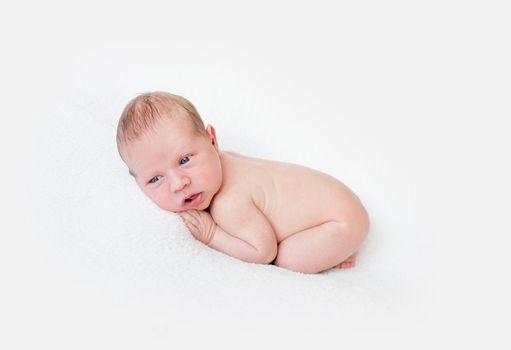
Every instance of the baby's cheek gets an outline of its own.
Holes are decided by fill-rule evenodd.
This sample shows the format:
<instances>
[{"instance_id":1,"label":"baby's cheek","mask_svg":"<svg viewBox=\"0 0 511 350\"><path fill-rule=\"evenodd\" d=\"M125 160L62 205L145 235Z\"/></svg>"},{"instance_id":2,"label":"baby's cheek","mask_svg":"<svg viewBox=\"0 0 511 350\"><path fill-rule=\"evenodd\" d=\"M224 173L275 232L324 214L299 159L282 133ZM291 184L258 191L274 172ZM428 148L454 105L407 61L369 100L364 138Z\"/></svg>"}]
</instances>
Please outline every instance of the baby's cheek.
<instances>
[{"instance_id":1,"label":"baby's cheek","mask_svg":"<svg viewBox=\"0 0 511 350\"><path fill-rule=\"evenodd\" d=\"M159 203L160 208L161 208L168 211L175 211L178 209L176 205L170 198L165 198L167 199L161 199Z\"/></svg>"},{"instance_id":2,"label":"baby's cheek","mask_svg":"<svg viewBox=\"0 0 511 350\"><path fill-rule=\"evenodd\" d=\"M151 193L146 193L150 200L163 209L169 210L171 209L167 209L168 203L169 205L168 201L165 200L165 196L162 194L158 192L155 192Z\"/></svg>"}]
</instances>

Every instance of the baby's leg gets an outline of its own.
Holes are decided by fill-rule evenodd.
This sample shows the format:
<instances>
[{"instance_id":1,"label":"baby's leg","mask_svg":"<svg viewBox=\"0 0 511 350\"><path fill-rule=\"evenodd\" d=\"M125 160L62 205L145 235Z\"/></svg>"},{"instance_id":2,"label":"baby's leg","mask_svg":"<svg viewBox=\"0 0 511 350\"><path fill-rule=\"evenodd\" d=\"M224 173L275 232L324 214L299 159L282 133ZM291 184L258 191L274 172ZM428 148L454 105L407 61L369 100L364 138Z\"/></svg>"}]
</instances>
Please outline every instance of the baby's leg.
<instances>
[{"instance_id":1,"label":"baby's leg","mask_svg":"<svg viewBox=\"0 0 511 350\"><path fill-rule=\"evenodd\" d=\"M296 233L280 242L277 257L275 261L275 265L294 271L306 273L317 273L335 267L348 267L354 260L354 254L358 249L367 234L368 228L363 225L354 225L355 227L334 221L330 221L319 225ZM350 260L350 264L341 265L347 260Z\"/></svg>"}]
</instances>

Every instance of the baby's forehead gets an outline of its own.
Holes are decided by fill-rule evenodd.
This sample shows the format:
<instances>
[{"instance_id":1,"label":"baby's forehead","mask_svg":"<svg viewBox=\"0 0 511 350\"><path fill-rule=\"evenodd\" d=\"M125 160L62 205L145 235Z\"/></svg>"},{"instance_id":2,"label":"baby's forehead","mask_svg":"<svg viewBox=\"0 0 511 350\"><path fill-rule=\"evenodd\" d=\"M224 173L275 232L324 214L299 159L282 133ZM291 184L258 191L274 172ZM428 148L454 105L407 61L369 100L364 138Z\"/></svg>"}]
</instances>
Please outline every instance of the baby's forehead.
<instances>
[{"instance_id":1,"label":"baby's forehead","mask_svg":"<svg viewBox=\"0 0 511 350\"><path fill-rule=\"evenodd\" d=\"M171 122L169 127L166 131L168 136L173 138L178 139L182 142L189 143L194 143L198 142L203 141L205 134L200 132L191 120L187 119L177 118Z\"/></svg>"},{"instance_id":2,"label":"baby's forehead","mask_svg":"<svg viewBox=\"0 0 511 350\"><path fill-rule=\"evenodd\" d=\"M165 128L174 129L181 132L188 131L193 131L194 125L191 119L186 115L180 114L176 114L171 116L165 116L160 118L154 122L156 128Z\"/></svg>"},{"instance_id":3,"label":"baby's forehead","mask_svg":"<svg viewBox=\"0 0 511 350\"><path fill-rule=\"evenodd\" d=\"M147 139L156 139L168 141L169 143L188 144L196 143L202 141L203 135L197 131L192 122L187 118L173 118L169 119L165 118L156 123L144 137Z\"/></svg>"}]
</instances>

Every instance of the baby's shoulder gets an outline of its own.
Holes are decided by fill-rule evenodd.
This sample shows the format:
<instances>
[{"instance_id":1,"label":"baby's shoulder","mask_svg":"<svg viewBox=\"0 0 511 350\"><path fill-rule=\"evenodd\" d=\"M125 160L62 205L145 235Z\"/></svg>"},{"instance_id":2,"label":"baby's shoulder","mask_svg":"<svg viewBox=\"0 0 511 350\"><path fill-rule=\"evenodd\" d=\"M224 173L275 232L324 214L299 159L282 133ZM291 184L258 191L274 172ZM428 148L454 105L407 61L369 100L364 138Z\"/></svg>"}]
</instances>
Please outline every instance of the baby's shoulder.
<instances>
[{"instance_id":1,"label":"baby's shoulder","mask_svg":"<svg viewBox=\"0 0 511 350\"><path fill-rule=\"evenodd\" d=\"M225 217L234 213L238 212L240 208L244 207L250 203L251 203L251 195L249 191L243 191L237 190L231 189L233 190L223 190L215 195L210 205L209 210L210 213L215 220Z\"/></svg>"},{"instance_id":2,"label":"baby's shoulder","mask_svg":"<svg viewBox=\"0 0 511 350\"><path fill-rule=\"evenodd\" d=\"M222 189L229 195L233 192L237 193L250 191L253 186L262 180L262 177L270 171L269 167L264 165L264 161L259 159L245 156L232 152L223 152L222 159L222 171L223 175L222 184Z\"/></svg>"},{"instance_id":3,"label":"baby's shoulder","mask_svg":"<svg viewBox=\"0 0 511 350\"><path fill-rule=\"evenodd\" d=\"M248 203L252 200L254 191L253 171L250 170L250 165L246 163L244 156L230 152L224 152L222 159L222 184L220 190L214 197L210 207L210 213L232 211L241 205Z\"/></svg>"}]
</instances>

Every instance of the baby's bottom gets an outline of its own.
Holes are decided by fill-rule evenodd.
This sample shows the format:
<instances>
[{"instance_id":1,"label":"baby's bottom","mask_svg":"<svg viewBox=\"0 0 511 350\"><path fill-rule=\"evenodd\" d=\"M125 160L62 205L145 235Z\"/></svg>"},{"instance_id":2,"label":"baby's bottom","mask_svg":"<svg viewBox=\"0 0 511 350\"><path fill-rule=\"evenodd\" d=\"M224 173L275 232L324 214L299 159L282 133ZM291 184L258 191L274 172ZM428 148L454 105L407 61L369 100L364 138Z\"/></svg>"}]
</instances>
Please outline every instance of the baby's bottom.
<instances>
[{"instance_id":1,"label":"baby's bottom","mask_svg":"<svg viewBox=\"0 0 511 350\"><path fill-rule=\"evenodd\" d=\"M341 268L345 268L352 267L355 262L355 254L361 244L367 233L367 228L361 227L354 229L335 221L330 221L319 225L296 233L281 241L279 245L275 265L294 271L306 273L315 273L327 270L334 267Z\"/></svg>"}]
</instances>

